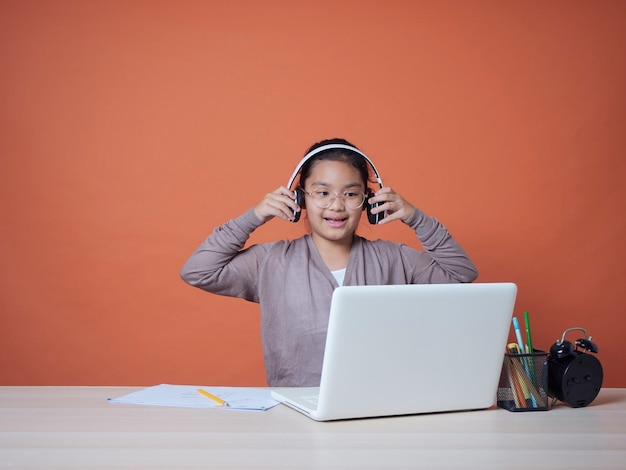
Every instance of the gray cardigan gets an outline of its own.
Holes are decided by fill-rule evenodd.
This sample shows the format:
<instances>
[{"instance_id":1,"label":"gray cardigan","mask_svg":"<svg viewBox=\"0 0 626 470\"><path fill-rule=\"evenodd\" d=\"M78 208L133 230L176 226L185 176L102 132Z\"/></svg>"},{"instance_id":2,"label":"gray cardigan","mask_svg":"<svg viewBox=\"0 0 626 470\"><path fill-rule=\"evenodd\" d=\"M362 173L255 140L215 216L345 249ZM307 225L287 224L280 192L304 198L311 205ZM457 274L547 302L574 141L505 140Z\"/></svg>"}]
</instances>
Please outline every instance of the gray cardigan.
<instances>
[{"instance_id":1,"label":"gray cardigan","mask_svg":"<svg viewBox=\"0 0 626 470\"><path fill-rule=\"evenodd\" d=\"M261 314L261 330L267 381L270 386L319 386L332 291L339 285L323 261L309 234L301 238L253 245L244 249L244 245L253 231L262 223L251 210L215 229L186 262L181 271L181 278L191 285L216 294L236 297L259 303ZM471 282L478 276L476 267L442 224L417 209L409 225L414 230L425 251L420 251L402 244L382 240L370 241L355 234L343 285L367 285Z\"/></svg>"}]
</instances>

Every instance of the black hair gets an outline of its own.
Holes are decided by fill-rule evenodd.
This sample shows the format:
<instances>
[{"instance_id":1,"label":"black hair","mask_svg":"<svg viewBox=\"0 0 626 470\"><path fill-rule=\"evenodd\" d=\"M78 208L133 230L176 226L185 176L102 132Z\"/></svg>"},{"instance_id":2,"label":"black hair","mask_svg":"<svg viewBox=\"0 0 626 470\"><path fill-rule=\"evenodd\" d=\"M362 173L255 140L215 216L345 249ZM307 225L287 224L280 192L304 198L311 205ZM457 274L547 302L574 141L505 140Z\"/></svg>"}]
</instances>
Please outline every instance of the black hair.
<instances>
[{"instance_id":1,"label":"black hair","mask_svg":"<svg viewBox=\"0 0 626 470\"><path fill-rule=\"evenodd\" d=\"M302 188L306 180L310 175L313 166L316 162L324 160L337 161L343 162L348 164L355 168L359 173L364 184L364 187L367 193L370 170L369 165L363 156L349 149L337 148L323 151L313 157L303 164L300 173L299 183ZM311 146L307 151L305 155L320 147L327 145L336 144L347 145L359 150L356 146L344 139L340 138L333 138L320 141Z\"/></svg>"}]
</instances>

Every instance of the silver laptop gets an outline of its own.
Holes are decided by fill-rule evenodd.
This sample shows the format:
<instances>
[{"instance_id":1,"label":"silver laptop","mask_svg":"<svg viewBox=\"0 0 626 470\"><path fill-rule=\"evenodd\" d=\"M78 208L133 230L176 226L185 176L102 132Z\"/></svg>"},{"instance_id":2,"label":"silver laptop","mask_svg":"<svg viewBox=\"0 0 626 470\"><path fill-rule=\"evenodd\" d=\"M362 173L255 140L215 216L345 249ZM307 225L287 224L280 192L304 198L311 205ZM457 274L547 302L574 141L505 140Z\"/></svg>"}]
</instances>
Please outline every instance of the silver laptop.
<instances>
[{"instance_id":1,"label":"silver laptop","mask_svg":"<svg viewBox=\"0 0 626 470\"><path fill-rule=\"evenodd\" d=\"M382 286L345 286L335 289L332 300L320 387L273 388L271 394L277 400L317 421L454 411L484 409L494 404L518 287L512 283L474 283L469 284L392 285Z\"/></svg>"}]
</instances>

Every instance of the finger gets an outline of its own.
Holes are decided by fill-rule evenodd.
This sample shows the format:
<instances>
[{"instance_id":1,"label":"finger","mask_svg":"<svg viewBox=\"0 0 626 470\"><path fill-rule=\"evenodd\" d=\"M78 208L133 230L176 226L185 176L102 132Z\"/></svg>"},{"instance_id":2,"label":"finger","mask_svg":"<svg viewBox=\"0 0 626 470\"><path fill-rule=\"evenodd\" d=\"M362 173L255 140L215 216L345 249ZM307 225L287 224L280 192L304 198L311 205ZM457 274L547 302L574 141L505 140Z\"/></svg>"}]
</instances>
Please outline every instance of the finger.
<instances>
[{"instance_id":1,"label":"finger","mask_svg":"<svg viewBox=\"0 0 626 470\"><path fill-rule=\"evenodd\" d=\"M294 215L294 211L299 211L300 207L295 202L294 198L295 196L293 192L284 187L280 187L265 196L254 209L260 219L267 221L274 217L278 217L284 220L293 220Z\"/></svg>"},{"instance_id":2,"label":"finger","mask_svg":"<svg viewBox=\"0 0 626 470\"><path fill-rule=\"evenodd\" d=\"M288 197L292 199L295 199L296 195L294 190L290 190L290 189L283 186L282 186L273 191L274 194L283 195Z\"/></svg>"},{"instance_id":3,"label":"finger","mask_svg":"<svg viewBox=\"0 0 626 470\"><path fill-rule=\"evenodd\" d=\"M376 196L369 198L368 202L371 204L379 204L376 208L378 213L384 210L390 211L393 210L397 206L397 202L402 200L397 194L393 193L384 193L382 194L377 194Z\"/></svg>"},{"instance_id":4,"label":"finger","mask_svg":"<svg viewBox=\"0 0 626 470\"><path fill-rule=\"evenodd\" d=\"M294 217L293 211L289 209L289 207L284 204L271 204L271 210L274 216L278 217L283 220L292 221Z\"/></svg>"},{"instance_id":5,"label":"finger","mask_svg":"<svg viewBox=\"0 0 626 470\"><path fill-rule=\"evenodd\" d=\"M384 225L389 223L397 219L398 217L395 213L387 211L384 217L377 223L380 225Z\"/></svg>"},{"instance_id":6,"label":"finger","mask_svg":"<svg viewBox=\"0 0 626 470\"><path fill-rule=\"evenodd\" d=\"M390 187L384 187L374 192L374 196L370 199L376 202L381 202L391 200L400 196Z\"/></svg>"},{"instance_id":7,"label":"finger","mask_svg":"<svg viewBox=\"0 0 626 470\"><path fill-rule=\"evenodd\" d=\"M268 200L268 204L272 209L273 213L277 216L285 220L292 220L294 216L294 212L300 211L301 209L292 198L285 196L278 196Z\"/></svg>"}]
</instances>

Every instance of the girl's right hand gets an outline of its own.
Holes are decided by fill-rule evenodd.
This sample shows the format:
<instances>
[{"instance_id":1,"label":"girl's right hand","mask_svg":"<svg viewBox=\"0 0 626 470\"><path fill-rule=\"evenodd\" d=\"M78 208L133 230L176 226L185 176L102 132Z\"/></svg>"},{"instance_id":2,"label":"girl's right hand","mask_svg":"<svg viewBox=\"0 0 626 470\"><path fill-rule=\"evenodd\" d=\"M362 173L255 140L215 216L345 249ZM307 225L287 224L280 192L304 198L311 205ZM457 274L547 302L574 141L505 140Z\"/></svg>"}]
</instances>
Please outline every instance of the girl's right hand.
<instances>
[{"instance_id":1,"label":"girl's right hand","mask_svg":"<svg viewBox=\"0 0 626 470\"><path fill-rule=\"evenodd\" d=\"M267 194L253 209L257 217L264 223L270 220L274 217L278 217L286 221L293 221L293 212L302 210L295 202L295 193L285 187L281 186L272 192Z\"/></svg>"}]
</instances>

